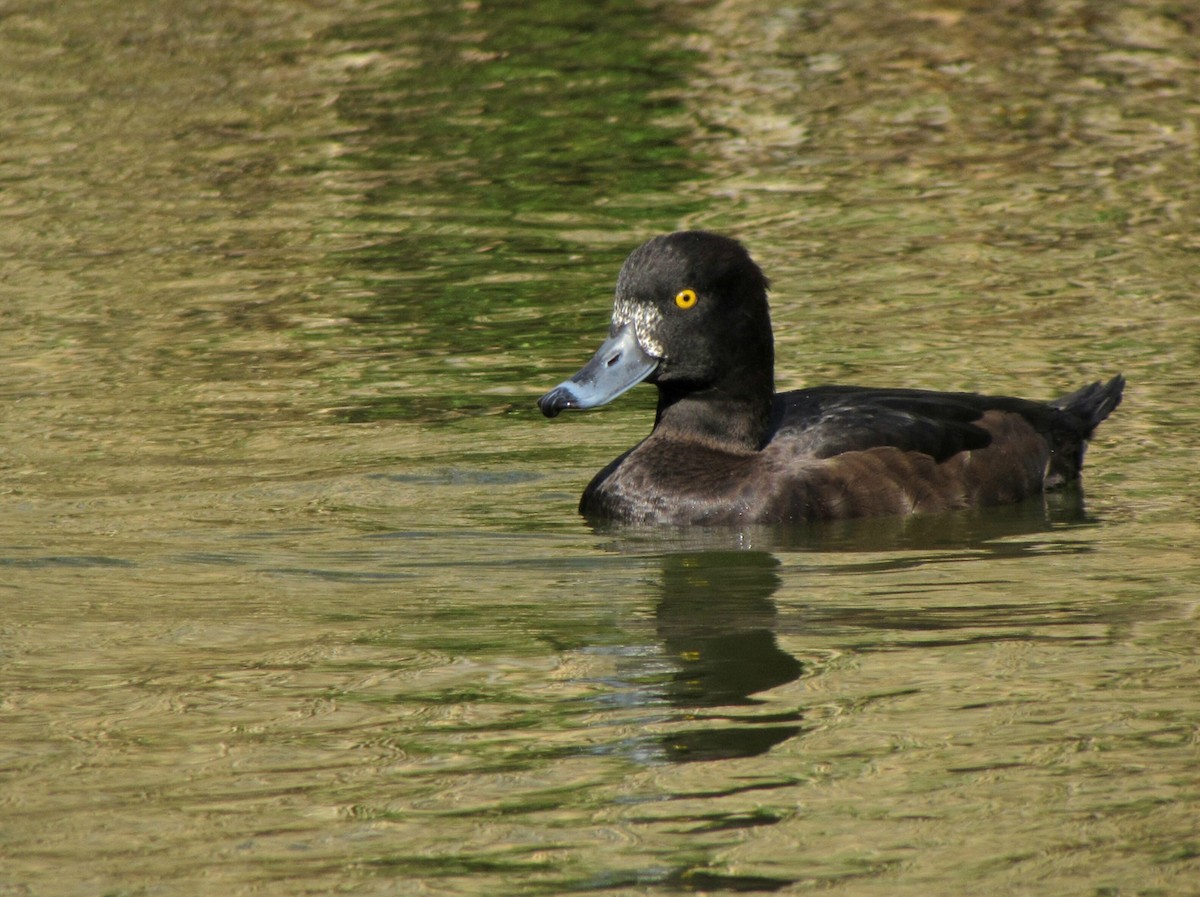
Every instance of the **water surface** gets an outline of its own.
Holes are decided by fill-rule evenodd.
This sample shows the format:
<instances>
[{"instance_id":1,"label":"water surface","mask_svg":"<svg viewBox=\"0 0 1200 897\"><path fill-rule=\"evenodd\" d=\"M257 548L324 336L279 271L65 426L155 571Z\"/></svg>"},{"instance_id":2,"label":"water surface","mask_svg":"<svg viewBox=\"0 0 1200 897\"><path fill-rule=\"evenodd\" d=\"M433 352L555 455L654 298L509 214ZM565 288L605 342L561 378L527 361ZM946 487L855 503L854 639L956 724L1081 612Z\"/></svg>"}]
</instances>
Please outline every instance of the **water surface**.
<instances>
[{"instance_id":1,"label":"water surface","mask_svg":"<svg viewBox=\"0 0 1200 897\"><path fill-rule=\"evenodd\" d=\"M1200 881L1197 516L1196 108L1200 19L1167 2L978 7L970 4L566 4L533 5L74 3L16 7L0 15L0 391L0 595L0 890L32 894L501 894L508 893L1181 894ZM544 421L533 400L584 361L602 336L619 261L645 236L686 225L741 236L772 277L781 387L836 380L1053 396L1122 370L1131 388L1090 451L1085 494L988 512L780 531L591 530L574 511L586 479L649 429L653 394L637 389L607 410Z\"/></svg>"}]
</instances>

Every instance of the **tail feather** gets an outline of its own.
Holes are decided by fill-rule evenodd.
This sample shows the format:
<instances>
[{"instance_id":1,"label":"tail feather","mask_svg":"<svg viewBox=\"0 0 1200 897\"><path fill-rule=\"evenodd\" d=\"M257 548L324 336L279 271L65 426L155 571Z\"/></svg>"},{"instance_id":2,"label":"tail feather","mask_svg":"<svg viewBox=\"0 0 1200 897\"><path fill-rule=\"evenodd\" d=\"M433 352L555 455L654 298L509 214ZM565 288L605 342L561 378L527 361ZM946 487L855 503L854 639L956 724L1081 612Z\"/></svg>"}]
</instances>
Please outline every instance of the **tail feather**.
<instances>
[{"instance_id":1,"label":"tail feather","mask_svg":"<svg viewBox=\"0 0 1200 897\"><path fill-rule=\"evenodd\" d=\"M1068 413L1078 421L1082 429L1081 438L1086 439L1090 437L1095 429L1121 403L1125 381L1124 377L1118 374L1107 382L1097 381L1071 393L1054 400L1050 404Z\"/></svg>"},{"instance_id":2,"label":"tail feather","mask_svg":"<svg viewBox=\"0 0 1200 897\"><path fill-rule=\"evenodd\" d=\"M1121 403L1125 381L1124 376L1118 374L1106 382L1098 381L1057 399L1049 403L1065 413L1061 428L1057 427L1052 439L1052 452L1044 484L1046 489L1060 488L1079 477L1088 440L1098 426Z\"/></svg>"}]
</instances>

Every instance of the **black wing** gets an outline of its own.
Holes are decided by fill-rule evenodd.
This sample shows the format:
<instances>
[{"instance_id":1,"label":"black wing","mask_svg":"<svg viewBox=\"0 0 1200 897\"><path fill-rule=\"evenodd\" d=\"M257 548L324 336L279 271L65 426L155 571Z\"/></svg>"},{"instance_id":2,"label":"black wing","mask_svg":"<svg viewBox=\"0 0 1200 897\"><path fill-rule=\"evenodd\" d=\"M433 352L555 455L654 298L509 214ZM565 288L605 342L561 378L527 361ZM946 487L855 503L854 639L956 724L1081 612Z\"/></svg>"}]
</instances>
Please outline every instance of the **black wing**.
<instances>
[{"instance_id":1,"label":"black wing","mask_svg":"<svg viewBox=\"0 0 1200 897\"><path fill-rule=\"evenodd\" d=\"M991 442L990 434L975 424L988 409L1019 413L1038 431L1048 434L1061 419L1063 411L1049 404L1015 398L920 390L838 386L823 386L777 394L774 407L775 424L769 440L783 436L814 457L825 458L845 452L884 446L925 453L940 461L962 451L983 448Z\"/></svg>"}]
</instances>

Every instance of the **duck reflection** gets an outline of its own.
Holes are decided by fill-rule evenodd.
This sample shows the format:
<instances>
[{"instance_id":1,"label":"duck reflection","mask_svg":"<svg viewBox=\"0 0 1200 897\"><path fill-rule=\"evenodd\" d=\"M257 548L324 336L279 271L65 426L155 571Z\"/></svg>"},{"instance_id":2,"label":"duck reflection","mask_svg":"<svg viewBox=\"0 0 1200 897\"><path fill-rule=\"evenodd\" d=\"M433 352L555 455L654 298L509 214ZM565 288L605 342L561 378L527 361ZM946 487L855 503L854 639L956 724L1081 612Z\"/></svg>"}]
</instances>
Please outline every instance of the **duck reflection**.
<instances>
[{"instance_id":1,"label":"duck reflection","mask_svg":"<svg viewBox=\"0 0 1200 897\"><path fill-rule=\"evenodd\" d=\"M674 671L660 682L660 698L687 713L675 718L674 723L696 724L674 730L658 739L658 758L678 763L757 756L801 732L799 711L765 715L719 712L715 708L748 707L764 703L754 695L798 679L804 665L779 647L775 633L777 611L772 596L780 584L779 561L769 553L748 551L700 551L663 557L662 594L656 609L656 631Z\"/></svg>"},{"instance_id":2,"label":"duck reflection","mask_svg":"<svg viewBox=\"0 0 1200 897\"><path fill-rule=\"evenodd\" d=\"M664 557L661 599L656 610L657 632L668 655L678 664L678 671L666 688L668 699L679 708L760 703L750 696L797 679L803 670L802 664L778 646L775 633L777 610L771 596L780 587L779 560L765 552L700 552Z\"/></svg>"},{"instance_id":3,"label":"duck reflection","mask_svg":"<svg viewBox=\"0 0 1200 897\"><path fill-rule=\"evenodd\" d=\"M781 528L663 533L618 527L596 528L613 539L612 551L642 553L652 546L663 550L655 619L659 648L652 657L630 650L622 679L638 683L637 688L612 697L642 706L669 705L675 714L653 723L670 731L658 737L638 737L635 753L649 761L685 762L755 756L802 732L800 711L766 714L756 708L767 703L763 694L804 675L804 665L778 645L775 594L782 584L781 565L773 551L810 551L841 557L840 569L869 573L901 571L931 563L975 563L979 560L1089 551L1088 544L1070 537L1070 530L1093 524L1084 511L1079 490L1054 502L1040 501L981 512L963 512L901 520L881 519L791 530ZM936 628L939 618L926 609L914 620L904 608L844 606L824 602L806 611L807 624L893 629ZM959 627L976 620L982 610L973 604L952 618Z\"/></svg>"}]
</instances>

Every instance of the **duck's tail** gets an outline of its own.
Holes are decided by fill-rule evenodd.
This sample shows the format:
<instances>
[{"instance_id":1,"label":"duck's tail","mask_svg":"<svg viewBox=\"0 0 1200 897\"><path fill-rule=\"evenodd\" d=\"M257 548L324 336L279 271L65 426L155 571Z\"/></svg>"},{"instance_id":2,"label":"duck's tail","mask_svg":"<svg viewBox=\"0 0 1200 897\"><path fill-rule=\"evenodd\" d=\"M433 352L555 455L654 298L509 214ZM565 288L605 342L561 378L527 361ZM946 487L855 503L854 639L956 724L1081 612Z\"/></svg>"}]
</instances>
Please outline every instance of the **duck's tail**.
<instances>
[{"instance_id":1,"label":"duck's tail","mask_svg":"<svg viewBox=\"0 0 1200 897\"><path fill-rule=\"evenodd\" d=\"M1052 454L1045 479L1045 489L1058 488L1079 477L1088 440L1096 428L1121 403L1125 382L1124 376L1118 374L1106 382L1097 381L1049 403L1065 413L1052 442Z\"/></svg>"},{"instance_id":2,"label":"duck's tail","mask_svg":"<svg viewBox=\"0 0 1200 897\"><path fill-rule=\"evenodd\" d=\"M1121 403L1125 382L1124 377L1119 374L1106 382L1098 381L1049 403L1067 413L1078 420L1081 429L1080 438L1089 439L1095 429Z\"/></svg>"}]
</instances>

